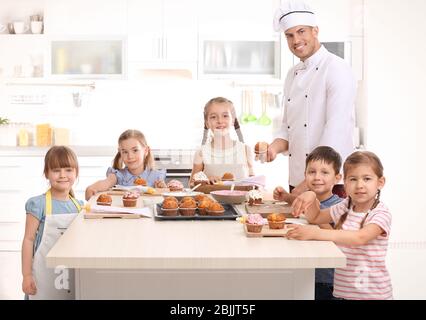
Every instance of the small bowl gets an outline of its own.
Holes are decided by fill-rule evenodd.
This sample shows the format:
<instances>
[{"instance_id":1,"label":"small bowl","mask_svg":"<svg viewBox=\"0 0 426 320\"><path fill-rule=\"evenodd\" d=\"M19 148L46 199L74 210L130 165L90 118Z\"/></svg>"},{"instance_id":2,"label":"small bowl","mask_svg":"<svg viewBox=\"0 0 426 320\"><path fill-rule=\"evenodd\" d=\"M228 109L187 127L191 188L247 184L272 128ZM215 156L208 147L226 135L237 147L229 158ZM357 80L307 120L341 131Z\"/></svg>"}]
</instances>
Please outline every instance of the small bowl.
<instances>
[{"instance_id":1,"label":"small bowl","mask_svg":"<svg viewBox=\"0 0 426 320\"><path fill-rule=\"evenodd\" d=\"M178 210L180 209L176 208L172 208L168 209L164 208L161 207L161 211L162 215L167 216L177 216L178 214Z\"/></svg>"},{"instance_id":2,"label":"small bowl","mask_svg":"<svg viewBox=\"0 0 426 320\"><path fill-rule=\"evenodd\" d=\"M246 196L247 192L246 191L234 190L233 191L229 190L216 190L218 191L213 191L209 193L215 198L215 200L221 203L232 204L240 204L246 201Z\"/></svg>"}]
</instances>

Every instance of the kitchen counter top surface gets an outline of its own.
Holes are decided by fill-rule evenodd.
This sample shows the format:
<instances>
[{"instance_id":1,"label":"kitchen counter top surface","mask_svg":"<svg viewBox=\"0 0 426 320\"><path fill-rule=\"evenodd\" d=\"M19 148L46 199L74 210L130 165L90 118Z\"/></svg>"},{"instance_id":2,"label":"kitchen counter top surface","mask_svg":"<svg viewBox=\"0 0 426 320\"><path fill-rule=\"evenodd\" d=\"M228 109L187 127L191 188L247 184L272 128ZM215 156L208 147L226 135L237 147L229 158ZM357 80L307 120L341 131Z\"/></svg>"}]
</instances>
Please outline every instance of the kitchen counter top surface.
<instances>
[{"instance_id":1,"label":"kitchen counter top surface","mask_svg":"<svg viewBox=\"0 0 426 320\"><path fill-rule=\"evenodd\" d=\"M61 265L76 268L140 269L268 269L341 267L346 265L346 258L333 242L325 241L302 241L290 240L280 237L250 238L245 235L242 224L234 221L158 221L153 218L127 219L85 219L81 213L47 255L47 262L50 267ZM241 212L245 210L242 204L236 207Z\"/></svg>"}]
</instances>

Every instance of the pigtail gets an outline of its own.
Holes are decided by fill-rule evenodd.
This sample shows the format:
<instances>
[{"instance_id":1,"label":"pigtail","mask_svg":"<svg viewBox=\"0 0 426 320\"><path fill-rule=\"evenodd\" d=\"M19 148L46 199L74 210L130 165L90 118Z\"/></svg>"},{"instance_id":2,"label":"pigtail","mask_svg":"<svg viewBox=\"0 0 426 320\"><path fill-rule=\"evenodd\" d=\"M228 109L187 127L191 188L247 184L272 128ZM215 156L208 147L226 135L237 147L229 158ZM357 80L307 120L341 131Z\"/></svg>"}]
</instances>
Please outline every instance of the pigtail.
<instances>
[{"instance_id":1,"label":"pigtail","mask_svg":"<svg viewBox=\"0 0 426 320\"><path fill-rule=\"evenodd\" d=\"M206 125L207 124L204 124L203 135L202 141L201 145L204 145L207 141L209 131Z\"/></svg>"},{"instance_id":2,"label":"pigtail","mask_svg":"<svg viewBox=\"0 0 426 320\"><path fill-rule=\"evenodd\" d=\"M149 170L153 170L155 169L155 165L154 158L151 151L151 148L149 148L148 152L145 158L144 159L144 168Z\"/></svg>"},{"instance_id":3,"label":"pigtail","mask_svg":"<svg viewBox=\"0 0 426 320\"><path fill-rule=\"evenodd\" d=\"M380 202L380 195L381 191L379 188L377 191L377 194L374 202L372 206L363 219L361 223L360 228L362 228L369 213L374 209L375 209Z\"/></svg>"},{"instance_id":4,"label":"pigtail","mask_svg":"<svg viewBox=\"0 0 426 320\"><path fill-rule=\"evenodd\" d=\"M237 118L235 117L234 123L234 127L237 134L238 138L241 143L244 143L244 141L242 133L240 129L240 125Z\"/></svg>"},{"instance_id":5,"label":"pigtail","mask_svg":"<svg viewBox=\"0 0 426 320\"><path fill-rule=\"evenodd\" d=\"M114 158L113 163L113 168L118 170L122 169L123 162L122 161L120 152L117 152L117 153Z\"/></svg>"},{"instance_id":6,"label":"pigtail","mask_svg":"<svg viewBox=\"0 0 426 320\"><path fill-rule=\"evenodd\" d=\"M348 215L348 213L351 207L352 201L350 195L348 198L348 203L347 210L340 218L338 222L335 227L335 230L339 230L342 229L342 226L346 219Z\"/></svg>"}]
</instances>

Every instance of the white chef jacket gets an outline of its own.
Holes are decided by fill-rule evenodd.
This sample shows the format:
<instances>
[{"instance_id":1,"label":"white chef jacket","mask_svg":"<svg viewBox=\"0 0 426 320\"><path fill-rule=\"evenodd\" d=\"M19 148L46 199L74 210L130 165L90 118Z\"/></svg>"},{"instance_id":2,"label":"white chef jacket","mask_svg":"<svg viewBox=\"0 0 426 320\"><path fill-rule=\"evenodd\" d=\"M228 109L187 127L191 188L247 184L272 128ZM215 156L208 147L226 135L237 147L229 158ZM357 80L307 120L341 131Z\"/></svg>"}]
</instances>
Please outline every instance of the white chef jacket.
<instances>
[{"instance_id":1,"label":"white chef jacket","mask_svg":"<svg viewBox=\"0 0 426 320\"><path fill-rule=\"evenodd\" d=\"M289 185L296 186L304 180L304 174L306 157L315 147L325 145L333 148L341 155L343 162L354 150L355 103L356 89L356 81L350 66L341 58L329 52L325 47L321 46L317 52L303 62L298 63L288 72L284 87L284 113L282 127L276 138L287 140L289 144Z\"/></svg>"}]
</instances>

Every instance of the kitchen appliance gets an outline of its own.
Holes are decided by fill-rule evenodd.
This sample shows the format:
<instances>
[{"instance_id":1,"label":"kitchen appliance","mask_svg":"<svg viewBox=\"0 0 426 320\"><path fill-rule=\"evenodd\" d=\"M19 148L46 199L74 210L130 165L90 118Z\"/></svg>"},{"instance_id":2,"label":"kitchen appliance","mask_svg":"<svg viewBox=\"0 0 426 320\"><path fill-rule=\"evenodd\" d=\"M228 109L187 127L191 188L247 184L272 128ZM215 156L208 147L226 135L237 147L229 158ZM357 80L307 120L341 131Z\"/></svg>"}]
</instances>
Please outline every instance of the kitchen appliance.
<instances>
[{"instance_id":1,"label":"kitchen appliance","mask_svg":"<svg viewBox=\"0 0 426 320\"><path fill-rule=\"evenodd\" d=\"M189 182L192 170L194 154L195 154L195 150L189 149L153 149L152 151L155 162L156 169L161 169L166 170L166 183L173 179L178 180L183 183L184 187L189 187Z\"/></svg>"}]
</instances>

